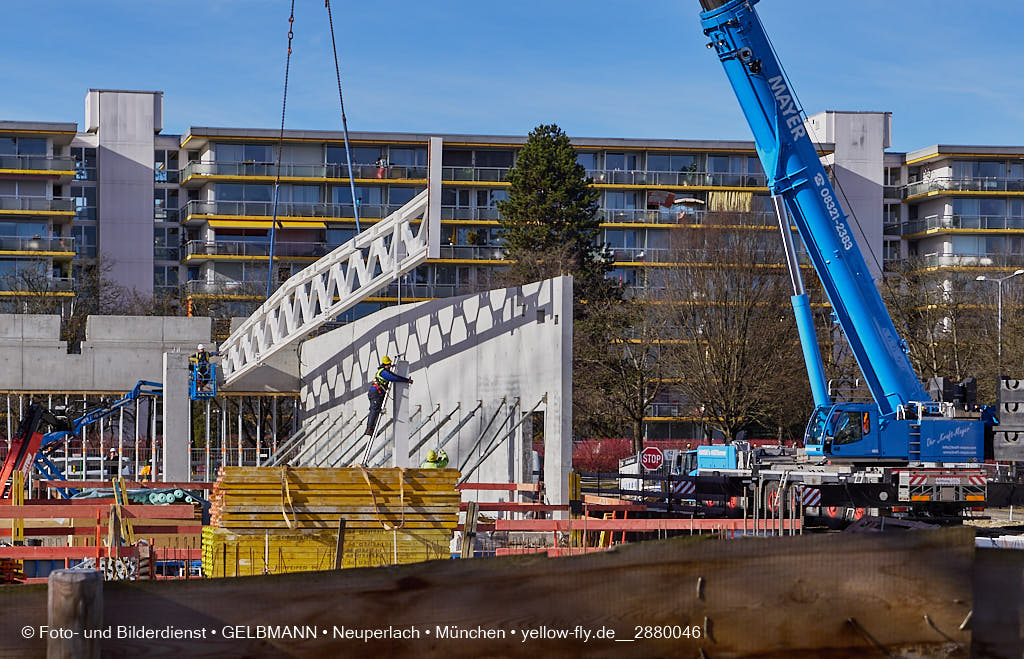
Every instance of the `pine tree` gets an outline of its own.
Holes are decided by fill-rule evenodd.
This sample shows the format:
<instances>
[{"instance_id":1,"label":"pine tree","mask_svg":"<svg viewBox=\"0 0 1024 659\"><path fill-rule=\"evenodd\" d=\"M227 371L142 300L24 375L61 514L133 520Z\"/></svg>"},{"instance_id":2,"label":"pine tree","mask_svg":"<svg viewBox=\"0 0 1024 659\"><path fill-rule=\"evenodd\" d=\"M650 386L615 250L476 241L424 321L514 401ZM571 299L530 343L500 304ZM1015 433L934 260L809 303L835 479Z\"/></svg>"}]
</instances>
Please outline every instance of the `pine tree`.
<instances>
[{"instance_id":1,"label":"pine tree","mask_svg":"<svg viewBox=\"0 0 1024 659\"><path fill-rule=\"evenodd\" d=\"M557 125L539 125L531 132L508 176L510 185L508 201L499 202L498 209L502 216L502 238L507 258L514 262L509 275L519 283L564 274L574 275L574 296L578 300L618 298L618 287L604 277L611 265L610 255L600 242L600 228L597 213L599 192L590 187L584 167L577 162L576 153L568 137Z\"/></svg>"}]
</instances>

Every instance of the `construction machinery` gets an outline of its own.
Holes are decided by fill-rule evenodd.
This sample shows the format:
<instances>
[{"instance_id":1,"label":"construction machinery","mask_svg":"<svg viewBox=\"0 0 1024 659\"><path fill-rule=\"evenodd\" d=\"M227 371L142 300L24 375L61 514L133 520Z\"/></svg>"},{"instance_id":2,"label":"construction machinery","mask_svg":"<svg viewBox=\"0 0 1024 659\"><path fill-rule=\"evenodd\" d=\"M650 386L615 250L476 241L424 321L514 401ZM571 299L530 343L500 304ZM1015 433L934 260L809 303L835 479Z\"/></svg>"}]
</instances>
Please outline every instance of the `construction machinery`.
<instances>
[{"instance_id":1,"label":"construction machinery","mask_svg":"<svg viewBox=\"0 0 1024 659\"><path fill-rule=\"evenodd\" d=\"M17 471L27 472L34 467L44 478L52 480L66 480L65 476L50 457L49 452L66 438L77 435L86 427L123 409L142 396L162 396L162 385L155 382L140 380L133 389L117 400L90 408L74 419L67 408L47 409L35 403L30 404L25 415L20 421L16 436L12 440L10 450L0 470L0 498L7 499L11 496L10 488L12 475ZM76 489L69 487L57 489L63 498L68 498L78 493ZM49 427L49 432L43 432L43 427Z\"/></svg>"}]
</instances>

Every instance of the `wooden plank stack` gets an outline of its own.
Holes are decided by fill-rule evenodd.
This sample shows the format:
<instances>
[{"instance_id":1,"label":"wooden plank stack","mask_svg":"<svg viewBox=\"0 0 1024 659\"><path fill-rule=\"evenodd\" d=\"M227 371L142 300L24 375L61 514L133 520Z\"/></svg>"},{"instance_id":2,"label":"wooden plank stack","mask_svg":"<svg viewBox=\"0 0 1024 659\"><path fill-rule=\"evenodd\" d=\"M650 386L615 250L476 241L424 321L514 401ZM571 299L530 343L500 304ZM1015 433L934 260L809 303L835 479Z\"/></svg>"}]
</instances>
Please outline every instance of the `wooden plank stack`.
<instances>
[{"instance_id":1,"label":"wooden plank stack","mask_svg":"<svg viewBox=\"0 0 1024 659\"><path fill-rule=\"evenodd\" d=\"M454 489L460 473L453 469L394 469L255 467L222 467L211 497L211 525L203 531L203 573L213 577L335 569L339 520L345 521L341 567L374 566L416 562L448 557L451 534L457 525L461 495Z\"/></svg>"}]
</instances>

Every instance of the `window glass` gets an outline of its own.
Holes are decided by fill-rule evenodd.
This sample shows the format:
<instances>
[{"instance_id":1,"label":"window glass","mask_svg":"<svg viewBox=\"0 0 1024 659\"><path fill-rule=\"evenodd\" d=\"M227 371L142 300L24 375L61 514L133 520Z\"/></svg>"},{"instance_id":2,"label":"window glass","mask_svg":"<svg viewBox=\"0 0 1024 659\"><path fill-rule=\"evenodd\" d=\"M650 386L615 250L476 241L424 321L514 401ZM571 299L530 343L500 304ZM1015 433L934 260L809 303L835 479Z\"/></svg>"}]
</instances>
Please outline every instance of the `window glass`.
<instances>
[{"instance_id":1,"label":"window glass","mask_svg":"<svg viewBox=\"0 0 1024 659\"><path fill-rule=\"evenodd\" d=\"M671 158L669 155L661 154L648 154L647 159L647 171L671 171Z\"/></svg>"},{"instance_id":2,"label":"window glass","mask_svg":"<svg viewBox=\"0 0 1024 659\"><path fill-rule=\"evenodd\" d=\"M19 181L18 186L18 196L27 197L46 197L46 182L42 181Z\"/></svg>"},{"instance_id":3,"label":"window glass","mask_svg":"<svg viewBox=\"0 0 1024 659\"><path fill-rule=\"evenodd\" d=\"M682 155L672 155L670 162L670 171L687 172L695 172L702 171L704 158L702 154L684 154Z\"/></svg>"},{"instance_id":4,"label":"window glass","mask_svg":"<svg viewBox=\"0 0 1024 659\"><path fill-rule=\"evenodd\" d=\"M1005 216L1006 212L1006 201L1003 199L996 199L984 198L979 200L980 214L984 216Z\"/></svg>"},{"instance_id":5,"label":"window glass","mask_svg":"<svg viewBox=\"0 0 1024 659\"><path fill-rule=\"evenodd\" d=\"M236 144L216 144L214 147L216 160L222 162L243 162L243 146Z\"/></svg>"},{"instance_id":6,"label":"window glass","mask_svg":"<svg viewBox=\"0 0 1024 659\"><path fill-rule=\"evenodd\" d=\"M16 155L17 153L16 139L9 137L0 137L0 155Z\"/></svg>"},{"instance_id":7,"label":"window glass","mask_svg":"<svg viewBox=\"0 0 1024 659\"><path fill-rule=\"evenodd\" d=\"M320 202L320 190L319 186L313 185L286 185L281 187L281 200L296 203L316 203Z\"/></svg>"},{"instance_id":8,"label":"window glass","mask_svg":"<svg viewBox=\"0 0 1024 659\"><path fill-rule=\"evenodd\" d=\"M477 151L475 155L476 163L476 167L495 167L500 168L511 167L513 160L513 151L499 150L492 151L488 150Z\"/></svg>"},{"instance_id":9,"label":"window glass","mask_svg":"<svg viewBox=\"0 0 1024 659\"><path fill-rule=\"evenodd\" d=\"M360 186L356 186L356 198L360 204L367 204L378 205L382 203L382 187ZM333 186L333 203L340 204L352 204L352 199L351 191L349 186Z\"/></svg>"},{"instance_id":10,"label":"window glass","mask_svg":"<svg viewBox=\"0 0 1024 659\"><path fill-rule=\"evenodd\" d=\"M47 142L45 138L18 138L18 151L19 155L47 155Z\"/></svg>"},{"instance_id":11,"label":"window glass","mask_svg":"<svg viewBox=\"0 0 1024 659\"><path fill-rule=\"evenodd\" d=\"M244 186L244 200L256 202L271 202L273 193L272 190L273 186L269 185L264 185L248 184Z\"/></svg>"},{"instance_id":12,"label":"window glass","mask_svg":"<svg viewBox=\"0 0 1024 659\"><path fill-rule=\"evenodd\" d=\"M468 167L472 167L472 151L468 150L456 150L445 150L443 153L443 163L445 166ZM393 156L397 149L392 149L391 152Z\"/></svg>"},{"instance_id":13,"label":"window glass","mask_svg":"<svg viewBox=\"0 0 1024 659\"><path fill-rule=\"evenodd\" d=\"M712 155L708 157L708 171L714 173L729 173L729 156Z\"/></svg>"},{"instance_id":14,"label":"window glass","mask_svg":"<svg viewBox=\"0 0 1024 659\"><path fill-rule=\"evenodd\" d=\"M982 161L978 163L978 176L982 178L1005 178L1005 164L1002 162Z\"/></svg>"},{"instance_id":15,"label":"window glass","mask_svg":"<svg viewBox=\"0 0 1024 659\"><path fill-rule=\"evenodd\" d=\"M607 191L606 196L605 208L610 209L637 209L636 201L637 193L631 192Z\"/></svg>"},{"instance_id":16,"label":"window glass","mask_svg":"<svg viewBox=\"0 0 1024 659\"><path fill-rule=\"evenodd\" d=\"M215 198L219 201L241 201L243 198L243 186L240 184L219 183L215 185Z\"/></svg>"},{"instance_id":17,"label":"window glass","mask_svg":"<svg viewBox=\"0 0 1024 659\"><path fill-rule=\"evenodd\" d=\"M597 169L597 153L577 153L577 163L583 166L585 169L590 170Z\"/></svg>"},{"instance_id":18,"label":"window glass","mask_svg":"<svg viewBox=\"0 0 1024 659\"><path fill-rule=\"evenodd\" d=\"M356 230L353 228L330 228L326 230L326 241L332 245L340 245L345 243L352 239L356 234Z\"/></svg>"},{"instance_id":19,"label":"window glass","mask_svg":"<svg viewBox=\"0 0 1024 659\"><path fill-rule=\"evenodd\" d=\"M838 414L836 421L835 432L833 444L836 445L848 444L862 440L862 431L861 412L851 411L846 411Z\"/></svg>"},{"instance_id":20,"label":"window glass","mask_svg":"<svg viewBox=\"0 0 1024 659\"><path fill-rule=\"evenodd\" d=\"M415 188L407 187L402 187L390 186L388 192L388 203L392 205L403 205L411 201L417 192Z\"/></svg>"},{"instance_id":21,"label":"window glass","mask_svg":"<svg viewBox=\"0 0 1024 659\"><path fill-rule=\"evenodd\" d=\"M424 148L397 148L393 147L389 149L389 164L396 166L417 166L421 167L427 165L427 150ZM447 165L466 166L459 163L448 163L448 156L449 151L445 151L443 157L443 164ZM460 152L460 153L472 154L468 151Z\"/></svg>"},{"instance_id":22,"label":"window glass","mask_svg":"<svg viewBox=\"0 0 1024 659\"><path fill-rule=\"evenodd\" d=\"M243 145L242 150L243 161L247 162L266 163L274 162L273 150L271 146L267 145Z\"/></svg>"}]
</instances>

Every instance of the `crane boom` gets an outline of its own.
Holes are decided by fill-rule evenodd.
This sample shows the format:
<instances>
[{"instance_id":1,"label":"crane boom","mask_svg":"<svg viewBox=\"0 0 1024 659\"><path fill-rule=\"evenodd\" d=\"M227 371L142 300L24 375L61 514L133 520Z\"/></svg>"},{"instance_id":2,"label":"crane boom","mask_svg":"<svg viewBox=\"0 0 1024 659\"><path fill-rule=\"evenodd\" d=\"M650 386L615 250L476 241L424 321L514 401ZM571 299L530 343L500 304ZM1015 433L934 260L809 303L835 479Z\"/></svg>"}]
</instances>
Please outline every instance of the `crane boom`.
<instances>
[{"instance_id":1,"label":"crane boom","mask_svg":"<svg viewBox=\"0 0 1024 659\"><path fill-rule=\"evenodd\" d=\"M793 220L883 419L894 417L901 406L931 400L921 384L907 356L904 343L898 335L855 240L848 221L804 125L804 117L754 7L758 0L700 0L704 11L701 15L702 27L722 63L755 138L755 145L773 194L781 198Z\"/></svg>"}]
</instances>

